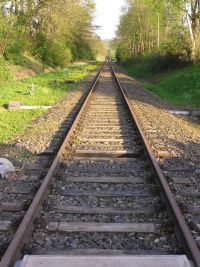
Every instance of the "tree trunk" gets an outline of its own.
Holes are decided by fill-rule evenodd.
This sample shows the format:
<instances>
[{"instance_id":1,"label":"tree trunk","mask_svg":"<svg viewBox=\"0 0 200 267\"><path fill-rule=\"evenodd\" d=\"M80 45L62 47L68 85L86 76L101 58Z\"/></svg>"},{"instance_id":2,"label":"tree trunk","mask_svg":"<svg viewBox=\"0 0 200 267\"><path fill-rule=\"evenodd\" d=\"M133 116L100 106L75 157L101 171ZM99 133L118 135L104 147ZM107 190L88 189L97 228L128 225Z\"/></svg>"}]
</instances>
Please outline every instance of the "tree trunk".
<instances>
[{"instance_id":1,"label":"tree trunk","mask_svg":"<svg viewBox=\"0 0 200 267\"><path fill-rule=\"evenodd\" d=\"M195 36L196 37L194 33L194 30L192 26L192 22L189 16L189 14L186 15L188 27L189 29L191 44L191 58L194 62L196 59L196 42L195 38L196 40Z\"/></svg>"},{"instance_id":2,"label":"tree trunk","mask_svg":"<svg viewBox=\"0 0 200 267\"><path fill-rule=\"evenodd\" d=\"M160 48L160 17L158 11L157 13L157 45L158 51Z\"/></svg>"}]
</instances>

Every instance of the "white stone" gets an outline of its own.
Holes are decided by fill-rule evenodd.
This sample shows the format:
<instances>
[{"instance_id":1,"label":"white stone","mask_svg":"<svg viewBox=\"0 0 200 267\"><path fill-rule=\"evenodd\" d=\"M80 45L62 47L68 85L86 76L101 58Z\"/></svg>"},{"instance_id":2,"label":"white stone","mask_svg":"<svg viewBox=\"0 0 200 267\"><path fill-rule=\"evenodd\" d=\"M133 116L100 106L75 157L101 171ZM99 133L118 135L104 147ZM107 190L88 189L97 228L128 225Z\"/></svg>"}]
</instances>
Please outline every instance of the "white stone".
<instances>
[{"instance_id":1,"label":"white stone","mask_svg":"<svg viewBox=\"0 0 200 267\"><path fill-rule=\"evenodd\" d=\"M15 170L14 166L13 165L8 159L4 158L0 158L0 177L4 179L9 172L14 172Z\"/></svg>"}]
</instances>

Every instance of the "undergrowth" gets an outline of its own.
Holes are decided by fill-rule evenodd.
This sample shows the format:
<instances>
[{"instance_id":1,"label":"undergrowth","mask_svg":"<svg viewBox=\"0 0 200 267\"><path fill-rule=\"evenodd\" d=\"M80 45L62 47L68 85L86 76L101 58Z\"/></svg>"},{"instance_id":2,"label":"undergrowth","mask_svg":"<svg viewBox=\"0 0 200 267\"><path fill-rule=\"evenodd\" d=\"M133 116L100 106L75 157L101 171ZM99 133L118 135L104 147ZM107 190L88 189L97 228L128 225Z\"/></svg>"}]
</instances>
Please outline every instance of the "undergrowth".
<instances>
[{"instance_id":1,"label":"undergrowth","mask_svg":"<svg viewBox=\"0 0 200 267\"><path fill-rule=\"evenodd\" d=\"M133 63L124 64L125 69L127 69L129 75L133 76L140 80L146 89L154 93L158 96L163 100L175 106L183 108L190 108L194 109L196 108L200 108L200 72L200 62L193 65L186 66L178 69L169 69L164 72L156 72L152 70L150 62L144 60L142 61L137 61Z\"/></svg>"}]
</instances>

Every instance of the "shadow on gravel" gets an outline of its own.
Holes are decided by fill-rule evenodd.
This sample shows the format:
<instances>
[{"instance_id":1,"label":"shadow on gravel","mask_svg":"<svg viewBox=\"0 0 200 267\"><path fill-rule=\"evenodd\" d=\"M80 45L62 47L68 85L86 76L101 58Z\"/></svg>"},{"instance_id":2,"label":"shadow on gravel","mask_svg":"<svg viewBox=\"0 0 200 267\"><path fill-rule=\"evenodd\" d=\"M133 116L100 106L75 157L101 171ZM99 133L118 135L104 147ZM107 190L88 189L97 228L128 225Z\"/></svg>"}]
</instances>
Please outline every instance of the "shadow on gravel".
<instances>
[{"instance_id":1,"label":"shadow on gravel","mask_svg":"<svg viewBox=\"0 0 200 267\"><path fill-rule=\"evenodd\" d=\"M0 143L0 157L2 158L6 158L13 163L15 167L20 168L21 168L23 163L23 159L26 159L33 156L33 153L32 153L28 150L24 148L18 146L14 144L6 144Z\"/></svg>"},{"instance_id":2,"label":"shadow on gravel","mask_svg":"<svg viewBox=\"0 0 200 267\"><path fill-rule=\"evenodd\" d=\"M81 107L85 100L87 96L88 91L86 91L82 96L77 103L72 109L71 111L62 123L61 123L59 128L55 133L49 145L43 152L44 153L53 152L57 152L59 148L62 144L66 136L66 134L69 130Z\"/></svg>"},{"instance_id":3,"label":"shadow on gravel","mask_svg":"<svg viewBox=\"0 0 200 267\"><path fill-rule=\"evenodd\" d=\"M190 141L186 144L176 141L178 140L171 139L170 142L175 147L179 150L182 155L182 156L177 157L168 159L165 159L164 162L166 164L171 163L169 164L173 167L171 168L179 169L179 167L181 171L181 169L191 171L191 175L193 171L194 172L199 175L199 179L200 177L200 168L199 157L196 156L199 155L200 155L200 143L194 142L195 141Z\"/></svg>"}]
</instances>

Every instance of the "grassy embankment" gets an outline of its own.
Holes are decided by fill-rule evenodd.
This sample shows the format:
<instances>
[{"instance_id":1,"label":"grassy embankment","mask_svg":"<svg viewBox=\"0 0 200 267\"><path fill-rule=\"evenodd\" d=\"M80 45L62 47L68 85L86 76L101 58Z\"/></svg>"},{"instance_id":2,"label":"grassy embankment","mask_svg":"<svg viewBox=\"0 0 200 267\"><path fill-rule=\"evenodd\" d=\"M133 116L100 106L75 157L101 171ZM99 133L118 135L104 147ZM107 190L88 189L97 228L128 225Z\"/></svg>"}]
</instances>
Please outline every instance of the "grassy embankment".
<instances>
[{"instance_id":1,"label":"grassy embankment","mask_svg":"<svg viewBox=\"0 0 200 267\"><path fill-rule=\"evenodd\" d=\"M46 111L40 109L34 110L22 110L8 111L6 107L10 101L15 101L19 102L24 105L45 106L49 106L55 104L73 85L68 85L64 84L64 80L73 80L76 82L80 81L83 77L87 75L91 70L95 69L97 65L94 64L70 66L64 69L41 74L20 80L17 80L12 77L11 70L14 67L9 66L4 60L0 60L0 143L4 143L8 141L21 131L23 131L31 122L33 120L40 115ZM33 94L30 94L30 88L33 83L34 87ZM61 82L57 85L52 85L52 81L56 81Z\"/></svg>"},{"instance_id":2,"label":"grassy embankment","mask_svg":"<svg viewBox=\"0 0 200 267\"><path fill-rule=\"evenodd\" d=\"M166 102L171 104L177 107L183 108L200 109L200 62L183 68L171 70L165 72L159 73L151 70L151 68L148 62L142 61L141 62L137 61L137 62L123 65L130 75L140 80L144 87L148 90L154 93Z\"/></svg>"}]
</instances>

